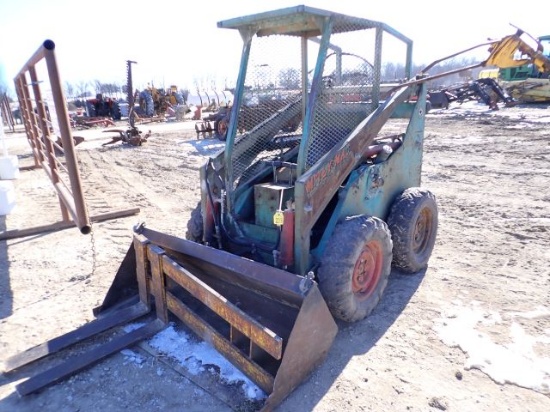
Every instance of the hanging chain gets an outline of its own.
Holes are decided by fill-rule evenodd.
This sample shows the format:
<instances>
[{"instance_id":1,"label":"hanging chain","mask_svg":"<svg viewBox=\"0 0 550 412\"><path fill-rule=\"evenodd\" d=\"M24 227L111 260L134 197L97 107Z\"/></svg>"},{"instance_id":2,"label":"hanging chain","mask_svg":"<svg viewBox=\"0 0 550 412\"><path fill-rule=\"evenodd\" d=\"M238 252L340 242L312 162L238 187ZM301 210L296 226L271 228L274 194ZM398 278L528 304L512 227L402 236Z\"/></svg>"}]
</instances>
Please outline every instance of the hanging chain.
<instances>
[{"instance_id":1,"label":"hanging chain","mask_svg":"<svg viewBox=\"0 0 550 412\"><path fill-rule=\"evenodd\" d=\"M88 279L95 276L97 268L97 254L96 241L93 221L92 221L87 202L84 199L84 205L90 224L90 243L91 247L90 248L92 252L92 265L91 272L86 278Z\"/></svg>"},{"instance_id":2,"label":"hanging chain","mask_svg":"<svg viewBox=\"0 0 550 412\"><path fill-rule=\"evenodd\" d=\"M92 255L92 268L89 277L95 277L97 266L97 255L96 242L94 228L93 224L90 219L90 225L91 229L90 236L90 240Z\"/></svg>"}]
</instances>

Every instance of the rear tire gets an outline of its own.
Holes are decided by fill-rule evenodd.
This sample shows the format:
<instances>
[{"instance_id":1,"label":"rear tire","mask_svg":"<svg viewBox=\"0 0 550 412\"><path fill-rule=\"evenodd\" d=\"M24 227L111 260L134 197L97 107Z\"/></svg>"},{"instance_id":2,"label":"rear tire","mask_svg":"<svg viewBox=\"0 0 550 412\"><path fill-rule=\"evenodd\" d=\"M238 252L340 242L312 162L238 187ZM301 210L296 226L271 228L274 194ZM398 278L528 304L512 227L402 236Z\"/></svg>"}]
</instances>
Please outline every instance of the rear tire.
<instances>
[{"instance_id":1,"label":"rear tire","mask_svg":"<svg viewBox=\"0 0 550 412\"><path fill-rule=\"evenodd\" d=\"M198 243L202 243L203 239L203 218L201 208L201 203L200 200L198 204L191 213L191 216L187 224L187 230L185 236L186 239Z\"/></svg>"},{"instance_id":2,"label":"rear tire","mask_svg":"<svg viewBox=\"0 0 550 412\"><path fill-rule=\"evenodd\" d=\"M408 188L395 200L391 208L388 220L388 225L391 232L393 244L393 265L406 273L415 273L427 267L428 262L434 247L437 234L438 222L438 210L435 196L429 190L418 188Z\"/></svg>"},{"instance_id":3,"label":"rear tire","mask_svg":"<svg viewBox=\"0 0 550 412\"><path fill-rule=\"evenodd\" d=\"M391 235L385 222L375 217L363 216L355 216L348 218L337 225L330 239L330 245L327 249L321 261L318 276L320 289L334 317L349 322L359 321L369 315L378 303L387 284L388 277L391 271L392 249Z\"/></svg>"}]
</instances>

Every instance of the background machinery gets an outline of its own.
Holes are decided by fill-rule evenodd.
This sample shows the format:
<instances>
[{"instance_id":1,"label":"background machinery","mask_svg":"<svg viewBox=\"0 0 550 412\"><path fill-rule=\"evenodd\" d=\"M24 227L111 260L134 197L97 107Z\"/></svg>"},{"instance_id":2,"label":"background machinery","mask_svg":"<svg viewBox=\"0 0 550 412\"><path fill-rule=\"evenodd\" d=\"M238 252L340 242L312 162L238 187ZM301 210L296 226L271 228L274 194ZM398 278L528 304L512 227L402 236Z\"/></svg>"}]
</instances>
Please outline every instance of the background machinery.
<instances>
[{"instance_id":1,"label":"background machinery","mask_svg":"<svg viewBox=\"0 0 550 412\"><path fill-rule=\"evenodd\" d=\"M382 297L392 266L405 273L416 273L427 268L438 230L438 211L435 196L421 185L426 96L427 71L411 78L412 41L384 23L303 6L297 6L218 22L218 27L238 31L243 41L242 58L223 150L207 160L200 170L201 197L188 222L186 239L158 232L142 224L135 227L133 240L101 305L94 310L95 321L7 360L6 368L13 370L115 326L147 316L141 326L16 385L23 396L70 375L108 355L157 333L175 317L213 346L268 394L263 409L272 410L325 359L337 332L337 321L356 322L369 315ZM406 82L387 87L380 84L384 40L388 36L402 45ZM518 48L541 65L550 63L524 44L518 33L490 44L490 57L479 65L507 65ZM335 46L347 51L339 58L327 59ZM253 112L242 109L254 98L259 98ZM275 103L259 104L264 99Z\"/></svg>"},{"instance_id":2,"label":"background machinery","mask_svg":"<svg viewBox=\"0 0 550 412\"><path fill-rule=\"evenodd\" d=\"M542 69L533 63L526 62L526 64L516 67L498 68L498 80L500 84L512 97L518 101L526 103L543 103L550 102L550 68ZM540 49L548 59L550 57L550 35L538 37Z\"/></svg>"},{"instance_id":3,"label":"background machinery","mask_svg":"<svg viewBox=\"0 0 550 412\"><path fill-rule=\"evenodd\" d=\"M448 108L449 104L455 101L461 103L468 101L475 100L483 103L495 110L498 109L498 103L501 102L507 107L511 107L519 103L507 93L494 78L485 77L464 83L436 90L432 90L428 91L428 97L431 108Z\"/></svg>"},{"instance_id":4,"label":"background machinery","mask_svg":"<svg viewBox=\"0 0 550 412\"><path fill-rule=\"evenodd\" d=\"M163 89L159 89L151 85L139 92L138 96L140 112L141 115L150 117L157 116L163 117L167 115L167 112L174 111L177 105L184 105L185 102L182 93L178 91L177 86L173 85L169 88L165 90Z\"/></svg>"}]
</instances>

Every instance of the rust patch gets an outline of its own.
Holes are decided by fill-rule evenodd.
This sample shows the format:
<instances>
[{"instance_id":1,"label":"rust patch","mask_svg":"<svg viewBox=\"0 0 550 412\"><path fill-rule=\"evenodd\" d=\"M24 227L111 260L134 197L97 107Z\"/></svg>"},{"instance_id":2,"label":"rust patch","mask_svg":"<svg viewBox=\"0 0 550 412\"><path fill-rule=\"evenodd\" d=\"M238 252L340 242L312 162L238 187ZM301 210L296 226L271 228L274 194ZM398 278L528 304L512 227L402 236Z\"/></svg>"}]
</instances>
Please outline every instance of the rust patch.
<instances>
[{"instance_id":1,"label":"rust patch","mask_svg":"<svg viewBox=\"0 0 550 412\"><path fill-rule=\"evenodd\" d=\"M333 158L326 163L322 168L310 176L305 183L305 189L307 196L313 195L319 187L323 186L324 182L330 177L338 174L343 167L353 161L354 157L349 145L347 145L336 153Z\"/></svg>"}]
</instances>

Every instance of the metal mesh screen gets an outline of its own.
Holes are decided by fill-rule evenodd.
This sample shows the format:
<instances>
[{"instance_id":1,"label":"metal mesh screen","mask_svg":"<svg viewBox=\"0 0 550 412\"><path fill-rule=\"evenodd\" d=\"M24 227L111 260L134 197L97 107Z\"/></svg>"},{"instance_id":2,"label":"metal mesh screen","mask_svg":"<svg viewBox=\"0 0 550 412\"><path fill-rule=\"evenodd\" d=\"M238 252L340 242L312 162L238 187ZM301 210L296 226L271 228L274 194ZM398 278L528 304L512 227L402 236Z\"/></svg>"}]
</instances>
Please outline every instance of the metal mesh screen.
<instances>
[{"instance_id":1,"label":"metal mesh screen","mask_svg":"<svg viewBox=\"0 0 550 412\"><path fill-rule=\"evenodd\" d=\"M233 156L233 173L234 181L242 181L248 179L243 174L248 167L262 159L271 158L295 147L300 141L292 136L300 136L302 132L302 124L301 81L302 77L301 62L301 38L276 35L253 39L245 82L244 101L238 115L238 127ZM280 144L274 144L278 139Z\"/></svg>"},{"instance_id":2,"label":"metal mesh screen","mask_svg":"<svg viewBox=\"0 0 550 412\"><path fill-rule=\"evenodd\" d=\"M337 143L348 136L355 127L369 114L375 109L372 103L372 97L374 74L373 61L374 39L364 41L372 35L372 30L368 31L363 30L336 34L332 36L323 71L323 80L316 103L315 114L312 125L306 159L306 169L314 164Z\"/></svg>"},{"instance_id":3,"label":"metal mesh screen","mask_svg":"<svg viewBox=\"0 0 550 412\"><path fill-rule=\"evenodd\" d=\"M251 168L255 163L259 168L262 159L272 159L277 155L281 156L298 145L303 132L302 113L302 38L295 36L272 35L253 39L245 82L243 103L238 114L238 128L233 151L233 183L245 181L257 171L257 167ZM373 64L375 47L374 30L358 30L334 34L331 38L329 49L325 57L323 80L316 100L313 120L307 137L306 170L314 164L338 142L347 137L362 120L375 109L373 102L373 82L376 78ZM319 40L314 38L307 41L307 90L310 91L319 50Z\"/></svg>"}]
</instances>

